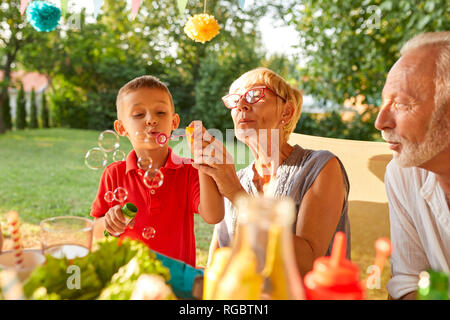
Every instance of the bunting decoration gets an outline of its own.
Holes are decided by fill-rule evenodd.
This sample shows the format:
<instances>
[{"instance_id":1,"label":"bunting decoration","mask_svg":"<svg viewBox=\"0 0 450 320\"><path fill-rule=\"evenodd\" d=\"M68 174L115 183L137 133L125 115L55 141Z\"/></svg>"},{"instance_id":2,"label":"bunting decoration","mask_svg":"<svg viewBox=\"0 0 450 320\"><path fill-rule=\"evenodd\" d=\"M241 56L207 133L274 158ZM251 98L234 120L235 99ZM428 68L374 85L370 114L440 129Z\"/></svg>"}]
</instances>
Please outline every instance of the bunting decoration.
<instances>
[{"instance_id":1,"label":"bunting decoration","mask_svg":"<svg viewBox=\"0 0 450 320\"><path fill-rule=\"evenodd\" d=\"M28 22L31 24L34 29L40 32L49 32L54 30L57 26L61 17L61 10L50 2L42 1L33 1L27 8L26 13Z\"/></svg>"},{"instance_id":2,"label":"bunting decoration","mask_svg":"<svg viewBox=\"0 0 450 320\"><path fill-rule=\"evenodd\" d=\"M24 14L26 9L27 9L28 3L31 1L29 0L21 0L20 7L20 12L22 16Z\"/></svg>"},{"instance_id":3,"label":"bunting decoration","mask_svg":"<svg viewBox=\"0 0 450 320\"><path fill-rule=\"evenodd\" d=\"M218 23L213 16L205 13L201 14L197 14L189 18L184 28L184 32L186 33L188 37L197 42L205 43L205 42L209 41L216 36L219 32L220 27Z\"/></svg>"},{"instance_id":4,"label":"bunting decoration","mask_svg":"<svg viewBox=\"0 0 450 320\"><path fill-rule=\"evenodd\" d=\"M207 0L204 0L204 10L203 14L197 14L189 18L184 27L184 31L188 37L197 42L205 43L213 38L219 33L220 27L218 23L213 16L206 13L207 4Z\"/></svg>"},{"instance_id":5,"label":"bunting decoration","mask_svg":"<svg viewBox=\"0 0 450 320\"><path fill-rule=\"evenodd\" d=\"M181 14L182 16L187 5L188 0L177 0L177 4L180 16Z\"/></svg>"},{"instance_id":6,"label":"bunting decoration","mask_svg":"<svg viewBox=\"0 0 450 320\"><path fill-rule=\"evenodd\" d=\"M102 6L104 2L104 0L93 0L94 10L94 18L97 19L98 13Z\"/></svg>"},{"instance_id":7,"label":"bunting decoration","mask_svg":"<svg viewBox=\"0 0 450 320\"><path fill-rule=\"evenodd\" d=\"M245 0L239 0L239 5L242 10L244 10L245 2Z\"/></svg>"},{"instance_id":8,"label":"bunting decoration","mask_svg":"<svg viewBox=\"0 0 450 320\"><path fill-rule=\"evenodd\" d=\"M68 9L68 0L60 0L60 9L49 1L37 0L21 0L20 5L20 11L22 15L26 12L27 19L34 29L40 32L48 32L54 30L58 25L61 15L66 16ZM219 34L220 27L215 17L206 13L207 4L207 0L204 0L204 12L190 17L184 27L184 31L189 38L197 42L204 43L212 39ZM131 0L131 11L133 20L136 18L143 0ZM104 3L104 0L93 0L94 16L96 19ZM180 15L183 15L189 0L176 0L177 6ZM245 4L245 0L239 0L239 6L243 9Z\"/></svg>"},{"instance_id":9,"label":"bunting decoration","mask_svg":"<svg viewBox=\"0 0 450 320\"><path fill-rule=\"evenodd\" d=\"M132 13L133 21L137 15L138 12L142 2L142 0L132 0Z\"/></svg>"}]
</instances>

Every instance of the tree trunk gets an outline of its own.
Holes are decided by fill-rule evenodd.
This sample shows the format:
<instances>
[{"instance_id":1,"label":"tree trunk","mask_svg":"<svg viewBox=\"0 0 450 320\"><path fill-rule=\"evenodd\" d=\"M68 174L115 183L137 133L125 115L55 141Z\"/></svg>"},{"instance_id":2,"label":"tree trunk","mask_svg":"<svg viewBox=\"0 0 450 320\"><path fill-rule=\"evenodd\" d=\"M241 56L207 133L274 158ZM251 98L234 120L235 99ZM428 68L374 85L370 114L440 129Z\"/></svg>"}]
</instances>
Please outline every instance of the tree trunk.
<instances>
[{"instance_id":1,"label":"tree trunk","mask_svg":"<svg viewBox=\"0 0 450 320\"><path fill-rule=\"evenodd\" d=\"M4 101L6 97L8 89L10 84L11 78L11 66L15 58L17 51L18 50L14 50L14 54L11 54L7 55L7 60L3 69L4 76L3 77L3 83L0 94L0 134L6 133L6 129L4 124L3 113L3 109L2 111Z\"/></svg>"},{"instance_id":2,"label":"tree trunk","mask_svg":"<svg viewBox=\"0 0 450 320\"><path fill-rule=\"evenodd\" d=\"M6 132L6 129L4 124L3 115L3 111L2 109L3 103L5 96L3 90L2 91L0 98L0 134L2 134Z\"/></svg>"},{"instance_id":3,"label":"tree trunk","mask_svg":"<svg viewBox=\"0 0 450 320\"><path fill-rule=\"evenodd\" d=\"M4 124L3 115L3 104L5 100L8 88L9 81L8 78L9 75L7 73L7 68L5 68L4 72L4 76L1 87L0 98L0 134L2 134L6 132L6 129Z\"/></svg>"}]
</instances>

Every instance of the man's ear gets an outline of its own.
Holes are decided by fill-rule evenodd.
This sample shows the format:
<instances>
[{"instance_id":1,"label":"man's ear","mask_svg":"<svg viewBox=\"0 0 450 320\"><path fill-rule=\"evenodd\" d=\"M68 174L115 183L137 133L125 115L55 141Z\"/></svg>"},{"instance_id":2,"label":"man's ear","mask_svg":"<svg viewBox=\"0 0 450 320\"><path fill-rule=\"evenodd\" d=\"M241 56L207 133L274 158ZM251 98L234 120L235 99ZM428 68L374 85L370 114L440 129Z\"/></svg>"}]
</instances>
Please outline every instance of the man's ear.
<instances>
[{"instance_id":1,"label":"man's ear","mask_svg":"<svg viewBox=\"0 0 450 320\"><path fill-rule=\"evenodd\" d=\"M172 123L172 130L176 130L178 127L180 122L180 118L178 114L176 113L173 114Z\"/></svg>"},{"instance_id":2,"label":"man's ear","mask_svg":"<svg viewBox=\"0 0 450 320\"><path fill-rule=\"evenodd\" d=\"M117 133L121 136L126 136L127 134L127 132L121 120L115 120L114 124L114 128Z\"/></svg>"}]
</instances>

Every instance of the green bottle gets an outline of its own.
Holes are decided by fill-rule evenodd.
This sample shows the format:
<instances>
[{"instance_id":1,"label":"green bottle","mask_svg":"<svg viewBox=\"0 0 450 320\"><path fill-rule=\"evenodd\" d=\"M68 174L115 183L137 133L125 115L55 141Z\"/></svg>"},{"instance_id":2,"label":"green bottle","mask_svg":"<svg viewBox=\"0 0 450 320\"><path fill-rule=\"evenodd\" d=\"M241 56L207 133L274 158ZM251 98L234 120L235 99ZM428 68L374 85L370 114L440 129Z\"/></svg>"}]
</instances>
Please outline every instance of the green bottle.
<instances>
[{"instance_id":1,"label":"green bottle","mask_svg":"<svg viewBox=\"0 0 450 320\"><path fill-rule=\"evenodd\" d=\"M136 206L133 203L129 202L128 201L121 209L121 210L126 219L126 223L128 226L128 224L137 214L138 210ZM106 229L104 232L105 237L106 236L110 236L111 235Z\"/></svg>"},{"instance_id":2,"label":"green bottle","mask_svg":"<svg viewBox=\"0 0 450 320\"><path fill-rule=\"evenodd\" d=\"M417 300L449 300L448 290L449 288L449 279L447 274L443 272L439 272L431 270L427 270L420 273L420 279L418 285Z\"/></svg>"}]
</instances>

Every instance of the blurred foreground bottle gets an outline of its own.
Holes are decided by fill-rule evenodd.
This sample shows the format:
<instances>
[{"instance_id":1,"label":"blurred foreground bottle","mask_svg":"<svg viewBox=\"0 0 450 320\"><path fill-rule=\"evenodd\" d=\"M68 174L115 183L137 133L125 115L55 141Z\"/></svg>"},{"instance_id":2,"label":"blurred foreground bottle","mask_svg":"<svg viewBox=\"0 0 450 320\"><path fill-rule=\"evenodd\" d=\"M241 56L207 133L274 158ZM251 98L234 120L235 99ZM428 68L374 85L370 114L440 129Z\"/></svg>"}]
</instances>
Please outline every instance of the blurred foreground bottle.
<instances>
[{"instance_id":1,"label":"blurred foreground bottle","mask_svg":"<svg viewBox=\"0 0 450 320\"><path fill-rule=\"evenodd\" d=\"M356 265L346 258L346 238L344 232L339 232L335 234L331 255L330 257L321 257L316 259L314 263L313 270L307 273L305 277L305 284L306 296L308 300L360 300L364 299L364 289L360 279L359 269Z\"/></svg>"},{"instance_id":2,"label":"blurred foreground bottle","mask_svg":"<svg viewBox=\"0 0 450 320\"><path fill-rule=\"evenodd\" d=\"M213 299L232 300L236 299L247 300L271 299L278 300L291 300L304 299L303 284L296 263L294 255L292 227L295 213L295 206L291 199L287 198L274 199L256 196L256 197L245 196L238 200L236 206L238 223L233 245L231 256L221 276L218 281L212 296Z\"/></svg>"},{"instance_id":3,"label":"blurred foreground bottle","mask_svg":"<svg viewBox=\"0 0 450 320\"><path fill-rule=\"evenodd\" d=\"M420 272L420 279L418 285L417 300L449 300L449 296L448 292L449 286L449 280L447 274L443 272L439 272L431 270Z\"/></svg>"},{"instance_id":4,"label":"blurred foreground bottle","mask_svg":"<svg viewBox=\"0 0 450 320\"><path fill-rule=\"evenodd\" d=\"M204 274L203 300L211 300L218 280L222 274L228 262L231 255L231 247L223 247L221 248L217 248L213 254L211 264L205 268Z\"/></svg>"}]
</instances>

